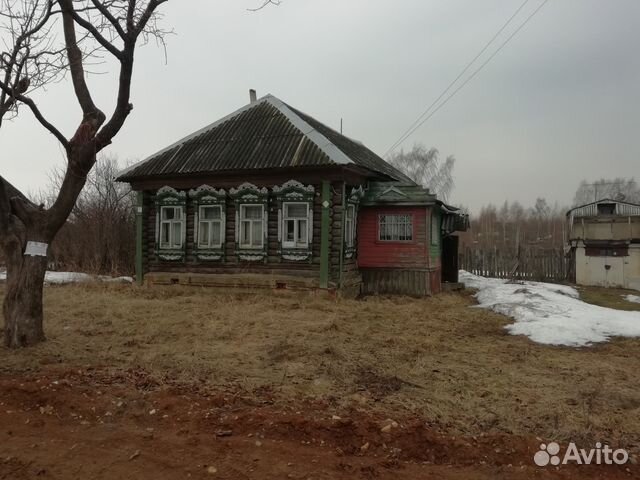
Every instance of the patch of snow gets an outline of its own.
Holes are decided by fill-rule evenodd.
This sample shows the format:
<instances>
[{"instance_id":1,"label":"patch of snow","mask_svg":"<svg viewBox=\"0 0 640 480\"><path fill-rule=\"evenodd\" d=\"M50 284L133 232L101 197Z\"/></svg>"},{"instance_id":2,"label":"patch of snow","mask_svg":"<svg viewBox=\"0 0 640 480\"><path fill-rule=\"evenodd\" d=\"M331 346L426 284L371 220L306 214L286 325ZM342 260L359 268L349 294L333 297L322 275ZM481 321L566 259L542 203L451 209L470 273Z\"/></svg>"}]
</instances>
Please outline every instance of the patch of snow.
<instances>
[{"instance_id":1,"label":"patch of snow","mask_svg":"<svg viewBox=\"0 0 640 480\"><path fill-rule=\"evenodd\" d=\"M84 273L70 272L59 272L47 271L45 275L45 284L58 284L79 283L92 281L93 277L89 275Z\"/></svg>"},{"instance_id":2,"label":"patch of snow","mask_svg":"<svg viewBox=\"0 0 640 480\"><path fill-rule=\"evenodd\" d=\"M535 342L544 344L580 347L606 341L615 336L630 337L640 337L640 312L622 311L588 304L580 300L578 292L572 287L547 283L526 281L515 283L502 279L480 277L465 271L460 271L460 280L467 287L479 290L475 296L479 303L478 307L492 310L515 319L515 323L505 327L512 335L525 335Z\"/></svg>"},{"instance_id":3,"label":"patch of snow","mask_svg":"<svg viewBox=\"0 0 640 480\"><path fill-rule=\"evenodd\" d=\"M626 295L625 298L626 301L634 303L640 303L640 296L634 295Z\"/></svg>"},{"instance_id":4,"label":"patch of snow","mask_svg":"<svg viewBox=\"0 0 640 480\"><path fill-rule=\"evenodd\" d=\"M45 274L45 284L55 284L57 285L75 283L82 283L94 281L109 283L133 283L133 278L129 277L116 277L116 278L108 276L93 276L85 273L73 272L59 272L47 271ZM6 281L6 271L0 271L0 281Z\"/></svg>"}]
</instances>

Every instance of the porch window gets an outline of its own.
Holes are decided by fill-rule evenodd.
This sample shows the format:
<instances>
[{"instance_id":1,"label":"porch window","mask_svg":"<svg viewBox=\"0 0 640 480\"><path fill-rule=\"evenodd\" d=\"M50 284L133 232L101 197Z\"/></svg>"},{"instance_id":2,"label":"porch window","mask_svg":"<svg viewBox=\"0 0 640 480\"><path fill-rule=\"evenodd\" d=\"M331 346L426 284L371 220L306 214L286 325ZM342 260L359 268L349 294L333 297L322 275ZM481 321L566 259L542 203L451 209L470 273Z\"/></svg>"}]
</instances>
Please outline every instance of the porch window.
<instances>
[{"instance_id":1,"label":"porch window","mask_svg":"<svg viewBox=\"0 0 640 480\"><path fill-rule=\"evenodd\" d=\"M304 249L308 248L309 209L309 203L289 203L285 202L283 205L283 230L284 234L283 241L283 247L295 249Z\"/></svg>"},{"instance_id":2,"label":"porch window","mask_svg":"<svg viewBox=\"0 0 640 480\"><path fill-rule=\"evenodd\" d=\"M198 247L203 249L212 248L220 248L222 245L223 231L224 227L222 219L222 208L218 205L211 206L200 206L199 209L198 242Z\"/></svg>"},{"instance_id":3,"label":"porch window","mask_svg":"<svg viewBox=\"0 0 640 480\"><path fill-rule=\"evenodd\" d=\"M162 206L160 209L160 248L165 249L181 249L183 245L184 220L183 207L179 206Z\"/></svg>"},{"instance_id":4,"label":"porch window","mask_svg":"<svg viewBox=\"0 0 640 480\"><path fill-rule=\"evenodd\" d=\"M381 214L379 217L379 241L413 241L413 228L412 215L408 214Z\"/></svg>"},{"instance_id":5,"label":"porch window","mask_svg":"<svg viewBox=\"0 0 640 480\"><path fill-rule=\"evenodd\" d=\"M240 248L245 249L261 249L264 243L263 224L264 205L240 205Z\"/></svg>"},{"instance_id":6,"label":"porch window","mask_svg":"<svg viewBox=\"0 0 640 480\"><path fill-rule=\"evenodd\" d=\"M345 243L347 247L353 247L355 244L355 231L356 233L355 224L355 205L351 204L347 206L345 218Z\"/></svg>"}]
</instances>

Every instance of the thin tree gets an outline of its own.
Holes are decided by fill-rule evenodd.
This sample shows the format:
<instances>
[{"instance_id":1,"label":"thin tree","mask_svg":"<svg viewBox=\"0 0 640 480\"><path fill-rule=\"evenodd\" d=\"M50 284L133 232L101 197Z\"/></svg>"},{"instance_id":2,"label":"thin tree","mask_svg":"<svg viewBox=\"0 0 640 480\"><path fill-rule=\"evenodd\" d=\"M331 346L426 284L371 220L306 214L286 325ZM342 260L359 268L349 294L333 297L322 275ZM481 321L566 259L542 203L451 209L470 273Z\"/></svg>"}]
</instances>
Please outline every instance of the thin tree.
<instances>
[{"instance_id":1,"label":"thin tree","mask_svg":"<svg viewBox=\"0 0 640 480\"><path fill-rule=\"evenodd\" d=\"M8 47L0 55L0 118L15 112L23 105L28 107L42 127L56 137L66 153L66 169L57 197L49 208L34 204L0 176L0 244L6 257L7 275L3 313L5 321L5 344L12 349L32 345L44 340L42 293L47 261L46 250L68 218L95 162L97 153L109 145L122 128L133 107L130 101L135 49L138 43L154 37L161 41L164 33L157 24L159 6L168 0L0 0L1 22L5 33L3 39ZM75 96L83 114L74 135L70 138L48 120L31 96L32 88L44 85L52 78L68 72ZM96 47L111 55L118 65L118 85L114 110L108 117L96 104L86 79L85 63ZM60 48L55 49L57 20L60 20L63 41Z\"/></svg>"},{"instance_id":2,"label":"thin tree","mask_svg":"<svg viewBox=\"0 0 640 480\"><path fill-rule=\"evenodd\" d=\"M406 152L403 150L393 153L388 159L391 164L397 168L414 181L433 192L442 200L447 201L454 185L453 176L453 170L455 163L455 158L449 155L444 162L441 162L439 152L436 148L427 149L424 145L416 144L410 151Z\"/></svg>"}]
</instances>

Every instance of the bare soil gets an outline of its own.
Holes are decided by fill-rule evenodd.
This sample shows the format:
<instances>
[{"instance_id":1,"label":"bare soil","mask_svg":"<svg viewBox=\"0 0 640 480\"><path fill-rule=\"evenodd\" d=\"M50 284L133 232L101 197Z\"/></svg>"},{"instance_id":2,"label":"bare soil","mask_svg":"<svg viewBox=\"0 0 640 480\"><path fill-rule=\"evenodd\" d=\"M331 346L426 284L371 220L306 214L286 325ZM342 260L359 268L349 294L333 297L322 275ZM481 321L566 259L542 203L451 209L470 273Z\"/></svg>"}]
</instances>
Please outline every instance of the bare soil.
<instances>
[{"instance_id":1,"label":"bare soil","mask_svg":"<svg viewBox=\"0 0 640 480\"><path fill-rule=\"evenodd\" d=\"M331 402L297 399L284 406L266 389L260 394L221 389L214 393L179 385L160 384L144 372L131 370L115 376L97 370L57 371L49 369L36 375L0 377L2 400L0 407L0 479L165 479L188 478L253 479L282 478L305 479L401 478L468 479L559 479L579 478L616 479L640 478L638 466L569 466L540 468L533 465L531 459L540 442L535 438L501 434L489 434L471 437L451 435L417 417L396 417L397 427L383 416L356 410L339 410ZM390 424L388 433L380 430Z\"/></svg>"},{"instance_id":2,"label":"bare soil","mask_svg":"<svg viewBox=\"0 0 640 480\"><path fill-rule=\"evenodd\" d=\"M543 441L573 442L590 449L597 440L637 455L640 442L640 393L637 377L640 361L640 341L625 339L586 349L548 348L504 333L510 319L476 308L469 294L444 294L430 299L374 298L359 301L290 296L226 295L199 289L152 289L91 285L46 288L47 343L24 351L0 350L0 479L49 478L53 479L296 478L302 479L403 478L465 479L640 478L638 465L536 467L531 459Z\"/></svg>"}]
</instances>

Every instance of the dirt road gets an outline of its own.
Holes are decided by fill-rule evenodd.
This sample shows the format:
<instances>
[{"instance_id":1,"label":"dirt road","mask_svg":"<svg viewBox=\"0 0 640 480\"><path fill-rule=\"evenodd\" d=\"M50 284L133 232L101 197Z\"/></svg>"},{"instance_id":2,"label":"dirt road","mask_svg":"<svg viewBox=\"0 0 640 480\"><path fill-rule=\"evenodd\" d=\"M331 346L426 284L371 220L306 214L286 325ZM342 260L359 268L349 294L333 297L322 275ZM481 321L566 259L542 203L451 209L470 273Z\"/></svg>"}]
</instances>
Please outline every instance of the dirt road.
<instances>
[{"instance_id":1,"label":"dirt road","mask_svg":"<svg viewBox=\"0 0 640 480\"><path fill-rule=\"evenodd\" d=\"M297 479L393 479L567 479L572 478L617 479L640 478L639 466L587 466L537 467L531 462L541 440L503 434L462 437L449 436L442 426L429 425L419 418L397 418L358 410L338 411L332 403L299 399L282 402L273 391L246 392L222 388L212 393L203 388L179 386L154 379L144 372L109 373L105 370L48 370L26 375L0 374L0 478L15 480L36 478L49 479L254 479L288 478Z\"/></svg>"}]
</instances>

